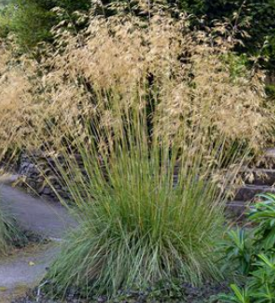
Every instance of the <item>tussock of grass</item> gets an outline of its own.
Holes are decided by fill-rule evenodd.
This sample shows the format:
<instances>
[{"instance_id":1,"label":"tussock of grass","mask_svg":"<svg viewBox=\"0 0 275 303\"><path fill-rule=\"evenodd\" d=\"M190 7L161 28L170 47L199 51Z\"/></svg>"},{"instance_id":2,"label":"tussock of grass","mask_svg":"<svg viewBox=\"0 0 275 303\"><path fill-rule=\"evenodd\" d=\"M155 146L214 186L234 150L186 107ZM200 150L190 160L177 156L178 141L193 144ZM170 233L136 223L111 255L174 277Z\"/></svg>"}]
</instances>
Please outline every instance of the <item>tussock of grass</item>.
<instances>
[{"instance_id":1,"label":"tussock of grass","mask_svg":"<svg viewBox=\"0 0 275 303\"><path fill-rule=\"evenodd\" d=\"M19 231L15 225L13 220L0 208L0 257L7 254L15 243L19 243L20 236L21 236Z\"/></svg>"},{"instance_id":2,"label":"tussock of grass","mask_svg":"<svg viewBox=\"0 0 275 303\"><path fill-rule=\"evenodd\" d=\"M76 128L66 127L66 137L61 129L55 129L51 143L47 148L57 152L52 154L56 167L55 171L59 179L68 189L80 220L80 227L69 236L60 256L53 266L49 274L49 279L58 285L59 291L64 291L71 286L78 286L86 291L113 295L120 289L125 289L129 287L140 288L166 281L171 283L176 279L197 285L205 281L215 281L224 278L219 269L219 256L215 249L216 245L222 238L224 227L224 209L227 192L244 158L249 150L244 144L235 142L232 147L228 146L228 139L225 135L217 137L215 126L202 118L191 131L188 127L191 117L183 111L181 125L176 133L171 133L167 119L162 103L154 107L154 100L146 100L138 93L133 97L131 105L122 105L118 93L113 90L106 98L98 93L96 103L98 111L89 119L82 115L82 131L81 136ZM227 168L231 168L225 178L220 178L220 172ZM204 110L207 115L211 112L211 104L205 104ZM75 158L75 151L80 154L82 165ZM214 141L208 141L208 137L213 135ZM52 180L46 178L50 185Z\"/></svg>"},{"instance_id":3,"label":"tussock of grass","mask_svg":"<svg viewBox=\"0 0 275 303\"><path fill-rule=\"evenodd\" d=\"M7 252L7 246L8 248L7 241L8 235L6 223L5 222L2 214L1 212L0 219L0 255L2 255Z\"/></svg>"},{"instance_id":4,"label":"tussock of grass","mask_svg":"<svg viewBox=\"0 0 275 303\"><path fill-rule=\"evenodd\" d=\"M124 135L112 139L113 147L108 154L99 153L97 144L85 145L79 143L78 147L87 173L83 175L77 164L71 159L69 154L65 154L67 164L66 171L59 167L62 177L78 207L81 226L69 236L61 254L51 270L51 279L65 288L75 284L79 286L88 286L93 290L113 294L121 288L153 285L161 281L172 281L176 278L196 284L206 280L219 280L223 276L219 271L218 256L215 252L215 243L220 240L223 232L223 210L224 206L222 194L215 184L209 179L212 170L203 170L200 153L192 158L185 154L181 154L181 162L177 168L179 172L178 182L174 183L174 171L180 150L151 139L143 130L147 128L142 124L138 126L132 124L127 125ZM134 133L126 135L132 125L135 129Z\"/></svg>"}]
</instances>

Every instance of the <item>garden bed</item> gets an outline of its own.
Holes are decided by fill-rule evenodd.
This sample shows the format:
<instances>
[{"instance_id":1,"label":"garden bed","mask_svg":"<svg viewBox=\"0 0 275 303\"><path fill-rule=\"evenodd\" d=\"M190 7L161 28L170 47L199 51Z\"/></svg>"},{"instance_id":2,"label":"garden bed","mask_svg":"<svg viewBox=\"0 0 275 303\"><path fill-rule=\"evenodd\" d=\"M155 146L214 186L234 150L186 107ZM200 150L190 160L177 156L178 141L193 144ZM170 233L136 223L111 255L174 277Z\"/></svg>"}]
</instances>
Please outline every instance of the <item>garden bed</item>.
<instances>
[{"instance_id":1,"label":"garden bed","mask_svg":"<svg viewBox=\"0 0 275 303\"><path fill-rule=\"evenodd\" d=\"M11 302L14 303L56 303L108 303L170 303L213 303L218 302L218 296L222 293L228 293L229 289L228 284L225 282L220 284L207 283L200 287L195 287L187 283L183 283L176 287L164 287L161 289L156 290L152 289L148 289L145 291L140 291L128 290L127 292L123 292L111 300L108 300L107 297L102 296L86 299L81 298L75 289L69 289L63 299L49 299L49 296L37 289L31 290L24 296Z\"/></svg>"}]
</instances>

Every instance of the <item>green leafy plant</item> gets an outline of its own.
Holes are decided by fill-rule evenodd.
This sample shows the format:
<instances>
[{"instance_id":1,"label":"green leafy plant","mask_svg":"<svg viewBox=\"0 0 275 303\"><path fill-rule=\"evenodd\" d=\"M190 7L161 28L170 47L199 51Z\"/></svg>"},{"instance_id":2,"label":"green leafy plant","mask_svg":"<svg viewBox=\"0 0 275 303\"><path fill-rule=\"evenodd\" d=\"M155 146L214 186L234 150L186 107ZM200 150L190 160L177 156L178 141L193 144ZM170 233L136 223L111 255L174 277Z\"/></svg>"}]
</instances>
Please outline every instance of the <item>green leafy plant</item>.
<instances>
[{"instance_id":1,"label":"green leafy plant","mask_svg":"<svg viewBox=\"0 0 275 303\"><path fill-rule=\"evenodd\" d=\"M257 240L257 244L259 251L272 251L275 247L275 194L267 194L265 195L259 195L259 198L263 198L264 200L263 202L259 202L254 205L251 209L250 213L248 215L249 220L257 225L254 230L255 230L255 237Z\"/></svg>"},{"instance_id":2,"label":"green leafy plant","mask_svg":"<svg viewBox=\"0 0 275 303\"><path fill-rule=\"evenodd\" d=\"M4 9L0 14L0 33L3 38L9 34L13 34L18 45L23 51L27 51L41 41L48 41L51 37L50 29L53 25L54 17L53 13L45 8L34 1L30 0L26 1L20 0L13 2Z\"/></svg>"},{"instance_id":3,"label":"green leafy plant","mask_svg":"<svg viewBox=\"0 0 275 303\"><path fill-rule=\"evenodd\" d=\"M53 8L58 7L62 8L65 12L67 19L72 20L72 13L77 10L86 11L90 8L92 2L84 0L79 1L63 0L10 0L0 11L0 36L5 38L8 34L12 34L15 38L16 42L20 48L20 51L28 52L40 42L45 41L47 42L52 41L52 37L51 28L60 22L60 18L53 12ZM1 9L1 2L0 7Z\"/></svg>"},{"instance_id":4,"label":"green leafy plant","mask_svg":"<svg viewBox=\"0 0 275 303\"><path fill-rule=\"evenodd\" d=\"M245 288L244 289L240 289L239 287L235 285L231 285L232 291L233 291L233 295L221 295L219 298L223 301L229 303L251 303L250 299L249 290Z\"/></svg>"},{"instance_id":5,"label":"green leafy plant","mask_svg":"<svg viewBox=\"0 0 275 303\"><path fill-rule=\"evenodd\" d=\"M225 302L248 303L248 302L255 303L263 303L268 302L272 303L275 302L275 266L274 257L268 257L263 254L257 255L257 259L254 265L254 270L249 273L247 282L245 288L240 288L236 285L232 285L233 294L225 295L221 295L220 299Z\"/></svg>"},{"instance_id":6,"label":"green leafy plant","mask_svg":"<svg viewBox=\"0 0 275 303\"><path fill-rule=\"evenodd\" d=\"M268 97L272 99L275 99L275 85L269 84L270 85L266 85L266 92Z\"/></svg>"},{"instance_id":7,"label":"green leafy plant","mask_svg":"<svg viewBox=\"0 0 275 303\"><path fill-rule=\"evenodd\" d=\"M247 234L246 230L239 228L235 230L230 230L227 234L225 241L223 244L225 249L226 262L226 267L229 266L231 267L235 265L236 272L241 275L247 275L250 271L253 260L253 253L251 239Z\"/></svg>"},{"instance_id":8,"label":"green leafy plant","mask_svg":"<svg viewBox=\"0 0 275 303\"><path fill-rule=\"evenodd\" d=\"M244 230L231 231L229 234L230 243L227 247L227 261L231 264L235 262L237 270L243 277L242 281L245 281L245 288L239 289L236 285L232 285L233 295L222 295L220 298L226 302L250 302L254 303L275 302L275 258L274 260L275 252L275 194L258 195L263 201L255 204L248 213L248 219L253 225L248 236L244 237Z\"/></svg>"}]
</instances>

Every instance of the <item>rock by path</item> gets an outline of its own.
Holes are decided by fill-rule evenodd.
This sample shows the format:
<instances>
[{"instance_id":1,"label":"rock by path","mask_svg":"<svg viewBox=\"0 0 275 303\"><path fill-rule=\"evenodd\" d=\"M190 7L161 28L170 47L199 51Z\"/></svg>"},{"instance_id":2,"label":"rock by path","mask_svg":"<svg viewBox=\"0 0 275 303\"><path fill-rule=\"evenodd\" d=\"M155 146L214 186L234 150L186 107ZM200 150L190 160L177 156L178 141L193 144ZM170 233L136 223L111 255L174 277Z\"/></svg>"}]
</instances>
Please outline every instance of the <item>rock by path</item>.
<instances>
[{"instance_id":1,"label":"rock by path","mask_svg":"<svg viewBox=\"0 0 275 303\"><path fill-rule=\"evenodd\" d=\"M51 239L56 241L46 245L40 245L24 249L15 254L11 257L0 259L0 303L10 303L15 296L22 295L28 288L36 286L43 278L46 272L46 269L54 259L59 251L59 243L70 228L77 226L76 223L65 208L60 205L38 198L33 197L18 189L14 188L8 184L9 182L2 183L0 179L0 204L9 214L13 216L22 228L37 234L43 237Z\"/></svg>"}]
</instances>

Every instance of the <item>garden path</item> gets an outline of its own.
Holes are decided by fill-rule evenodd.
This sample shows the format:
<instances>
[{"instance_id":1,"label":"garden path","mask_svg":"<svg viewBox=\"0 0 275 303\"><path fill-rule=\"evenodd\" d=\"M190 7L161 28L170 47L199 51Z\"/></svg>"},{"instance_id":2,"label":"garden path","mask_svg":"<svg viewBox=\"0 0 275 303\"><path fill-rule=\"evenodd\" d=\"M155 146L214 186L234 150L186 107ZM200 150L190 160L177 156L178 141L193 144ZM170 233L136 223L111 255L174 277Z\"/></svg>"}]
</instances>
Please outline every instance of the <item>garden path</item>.
<instances>
[{"instance_id":1,"label":"garden path","mask_svg":"<svg viewBox=\"0 0 275 303\"><path fill-rule=\"evenodd\" d=\"M66 232L69 227L74 226L75 223L64 207L55 202L47 201L41 198L32 196L17 188L13 188L12 186L4 184L0 184L0 200L4 209L15 218L19 225L25 230L31 231L47 238L60 239Z\"/></svg>"},{"instance_id":2,"label":"garden path","mask_svg":"<svg viewBox=\"0 0 275 303\"><path fill-rule=\"evenodd\" d=\"M0 260L0 303L10 303L14 297L25 293L27 289L38 284L46 273L46 269L54 259L59 250L59 243L69 229L76 226L76 223L66 209L60 205L38 198L33 197L18 189L14 188L10 185L12 178L0 180L0 202L6 211L10 213L17 221L20 226L24 229L35 233L45 238L53 240L52 243L35 245L21 250L9 257Z\"/></svg>"}]
</instances>

